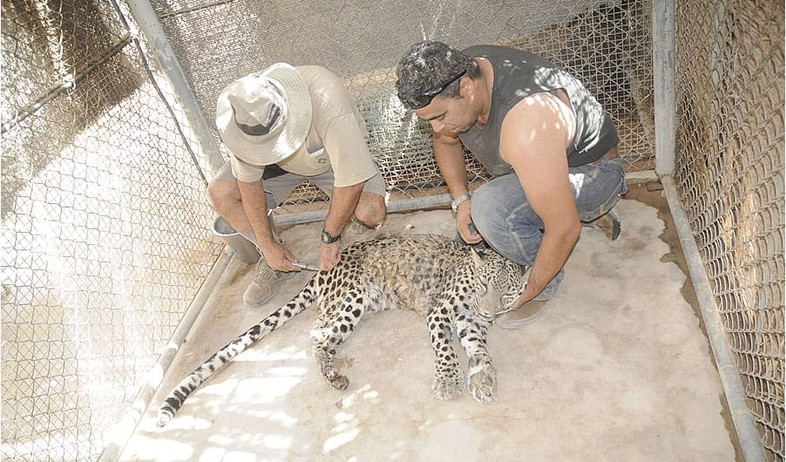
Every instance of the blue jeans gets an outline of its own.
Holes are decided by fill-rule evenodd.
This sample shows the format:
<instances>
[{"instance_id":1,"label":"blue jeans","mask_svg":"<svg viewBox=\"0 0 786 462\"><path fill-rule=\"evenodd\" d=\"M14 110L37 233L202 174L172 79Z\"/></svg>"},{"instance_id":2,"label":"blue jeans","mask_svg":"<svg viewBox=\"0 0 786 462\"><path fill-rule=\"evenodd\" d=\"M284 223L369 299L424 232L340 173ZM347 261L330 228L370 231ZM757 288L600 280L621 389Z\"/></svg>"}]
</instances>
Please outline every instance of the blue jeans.
<instances>
[{"instance_id":1,"label":"blue jeans","mask_svg":"<svg viewBox=\"0 0 786 462\"><path fill-rule=\"evenodd\" d=\"M531 208L515 173L511 173L496 178L481 186L472 193L471 214L473 222L488 245L507 258L523 266L532 266L539 248L544 227L540 218ZM603 158L593 163L569 168L569 175L580 220L585 223L592 222L610 211L617 202L619 195L627 192L621 157L610 160ZM535 299L546 300L553 296L564 275L564 268L558 273Z\"/></svg>"}]
</instances>

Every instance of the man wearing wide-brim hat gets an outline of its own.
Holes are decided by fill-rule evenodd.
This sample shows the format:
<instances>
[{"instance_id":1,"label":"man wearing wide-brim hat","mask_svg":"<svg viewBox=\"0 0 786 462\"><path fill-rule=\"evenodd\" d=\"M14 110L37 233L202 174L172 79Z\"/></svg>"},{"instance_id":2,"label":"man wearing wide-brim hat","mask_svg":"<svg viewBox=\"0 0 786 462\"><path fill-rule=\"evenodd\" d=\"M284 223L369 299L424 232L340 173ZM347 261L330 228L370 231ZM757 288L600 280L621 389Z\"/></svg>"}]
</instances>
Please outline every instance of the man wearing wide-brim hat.
<instances>
[{"instance_id":1,"label":"man wearing wide-brim hat","mask_svg":"<svg viewBox=\"0 0 786 462\"><path fill-rule=\"evenodd\" d=\"M313 237L321 240L319 268L328 271L338 263L341 249L341 235L352 218L369 228L379 227L386 217L384 182L370 154L366 141L366 127L349 93L335 74L319 66L291 66L280 62L259 73L250 74L229 84L218 97L216 123L222 140L230 152L229 159L208 186L208 199L213 209L244 237L256 244L261 254L256 278L244 293L244 302L254 306L262 305L273 296L288 272L301 270L292 264L298 260L275 233L269 213L296 187L307 179L331 197L329 210L320 236Z\"/></svg>"}]
</instances>

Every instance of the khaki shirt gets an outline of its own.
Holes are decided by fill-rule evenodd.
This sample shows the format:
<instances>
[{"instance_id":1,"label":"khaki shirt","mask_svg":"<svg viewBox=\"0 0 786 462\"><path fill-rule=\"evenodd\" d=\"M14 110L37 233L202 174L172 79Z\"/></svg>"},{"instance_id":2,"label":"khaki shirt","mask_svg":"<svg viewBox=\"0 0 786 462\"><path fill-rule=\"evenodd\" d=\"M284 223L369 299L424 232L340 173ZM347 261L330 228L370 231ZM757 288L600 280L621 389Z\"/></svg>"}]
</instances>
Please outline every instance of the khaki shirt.
<instances>
[{"instance_id":1,"label":"khaki shirt","mask_svg":"<svg viewBox=\"0 0 786 462\"><path fill-rule=\"evenodd\" d=\"M301 74L310 92L312 107L312 124L305 141L297 152L277 164L285 171L307 177L324 173L332 167L335 177L334 186L341 187L354 185L365 181L379 173L369 151L366 140L368 134L365 123L348 92L339 78L334 74L321 66L299 66L295 69ZM240 181L249 182L257 181L263 177L264 165L256 165L239 159L230 152L230 162L234 176Z\"/></svg>"}]
</instances>

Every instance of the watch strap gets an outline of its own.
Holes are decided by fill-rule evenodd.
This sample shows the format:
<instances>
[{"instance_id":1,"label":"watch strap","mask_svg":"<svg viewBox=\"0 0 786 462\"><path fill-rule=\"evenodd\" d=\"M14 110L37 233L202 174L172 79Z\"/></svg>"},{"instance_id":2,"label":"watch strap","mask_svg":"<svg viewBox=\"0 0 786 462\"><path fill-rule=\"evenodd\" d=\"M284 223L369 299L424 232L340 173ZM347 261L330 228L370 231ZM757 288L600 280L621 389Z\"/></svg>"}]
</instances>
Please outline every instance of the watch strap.
<instances>
[{"instance_id":1,"label":"watch strap","mask_svg":"<svg viewBox=\"0 0 786 462\"><path fill-rule=\"evenodd\" d=\"M460 195L451 201L451 208L453 212L453 213L457 213L457 209L460 204L465 201L470 199L470 193Z\"/></svg>"}]
</instances>

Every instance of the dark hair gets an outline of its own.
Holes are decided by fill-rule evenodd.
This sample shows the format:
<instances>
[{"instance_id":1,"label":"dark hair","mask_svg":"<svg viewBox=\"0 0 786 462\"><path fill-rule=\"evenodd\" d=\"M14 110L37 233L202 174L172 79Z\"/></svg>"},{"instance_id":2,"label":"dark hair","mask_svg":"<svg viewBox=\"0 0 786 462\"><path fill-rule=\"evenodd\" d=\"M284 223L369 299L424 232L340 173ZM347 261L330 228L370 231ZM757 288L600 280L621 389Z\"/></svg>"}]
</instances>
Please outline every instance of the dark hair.
<instances>
[{"instance_id":1,"label":"dark hair","mask_svg":"<svg viewBox=\"0 0 786 462\"><path fill-rule=\"evenodd\" d=\"M456 49L444 43L436 41L424 41L414 44L399 61L397 68L397 78L396 87L399 98L408 109L416 109L428 105L437 94L444 97L457 97L459 93L459 84L460 78L455 78L464 73L473 79L480 75L478 64L471 57ZM441 86L451 82L439 91Z\"/></svg>"}]
</instances>

